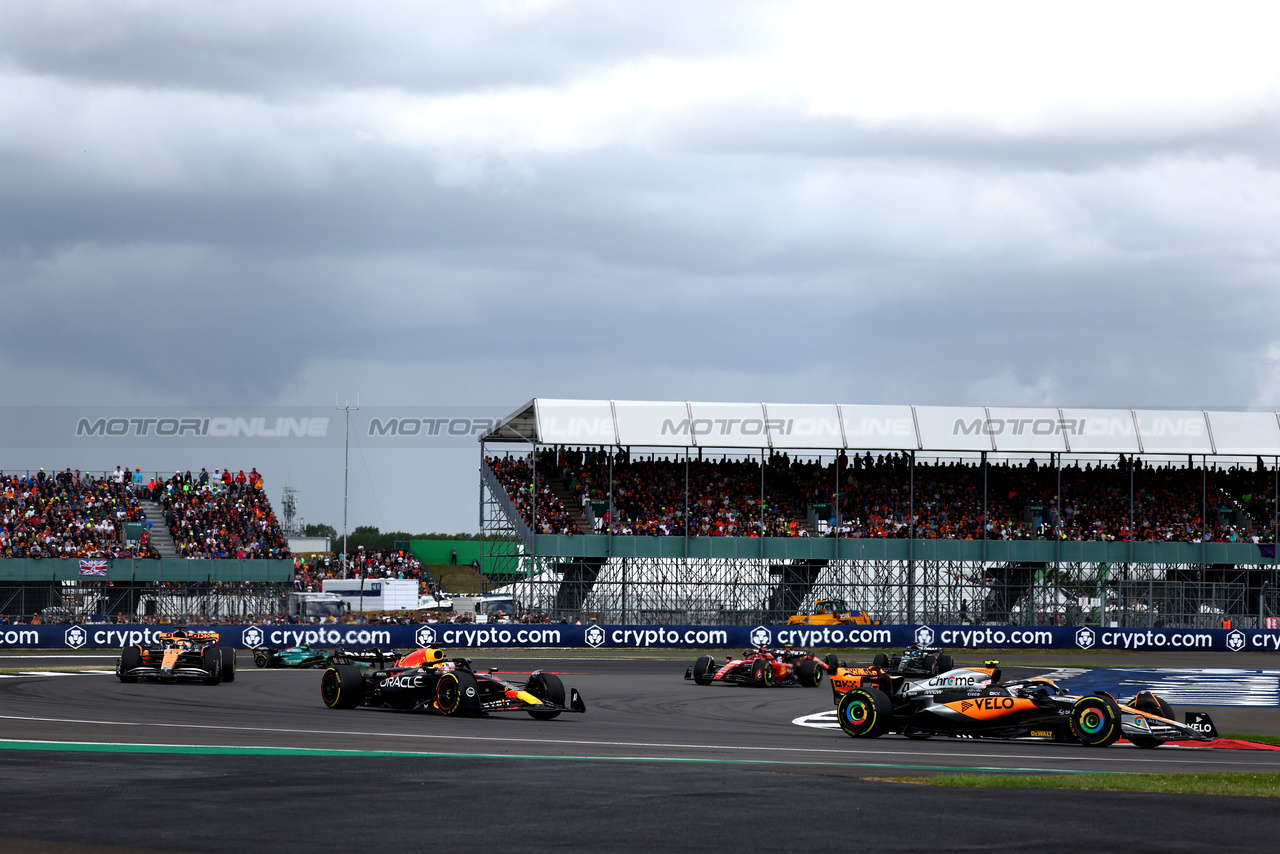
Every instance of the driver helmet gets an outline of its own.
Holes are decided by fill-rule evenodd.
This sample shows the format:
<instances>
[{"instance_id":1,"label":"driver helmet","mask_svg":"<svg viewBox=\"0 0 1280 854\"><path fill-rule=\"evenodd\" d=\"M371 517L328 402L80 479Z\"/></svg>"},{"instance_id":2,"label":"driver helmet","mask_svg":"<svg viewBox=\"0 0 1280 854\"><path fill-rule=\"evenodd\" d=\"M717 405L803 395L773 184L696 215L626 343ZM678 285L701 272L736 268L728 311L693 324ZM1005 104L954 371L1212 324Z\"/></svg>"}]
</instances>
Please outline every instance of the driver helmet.
<instances>
[{"instance_id":1,"label":"driver helmet","mask_svg":"<svg viewBox=\"0 0 1280 854\"><path fill-rule=\"evenodd\" d=\"M1023 687L1021 693L1025 696L1029 697L1052 696L1062 693L1062 689L1055 683L1051 680L1045 679L1031 679Z\"/></svg>"}]
</instances>

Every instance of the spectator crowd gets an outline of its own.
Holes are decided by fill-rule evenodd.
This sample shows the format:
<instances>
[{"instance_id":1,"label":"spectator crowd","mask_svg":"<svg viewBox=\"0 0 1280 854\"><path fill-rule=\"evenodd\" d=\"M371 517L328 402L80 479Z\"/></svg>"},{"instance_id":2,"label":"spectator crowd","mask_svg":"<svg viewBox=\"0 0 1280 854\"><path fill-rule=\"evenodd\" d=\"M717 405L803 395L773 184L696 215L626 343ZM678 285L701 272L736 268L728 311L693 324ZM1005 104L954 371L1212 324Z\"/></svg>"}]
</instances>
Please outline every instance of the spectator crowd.
<instances>
[{"instance_id":1,"label":"spectator crowd","mask_svg":"<svg viewBox=\"0 0 1280 854\"><path fill-rule=\"evenodd\" d=\"M148 494L161 505L165 521L180 557L214 559L284 559L290 557L287 541L264 491L263 478L254 468L247 476L242 470L233 476L229 469L211 475L204 469L194 477L190 471L176 473L164 481L153 479L145 485Z\"/></svg>"},{"instance_id":2,"label":"spectator crowd","mask_svg":"<svg viewBox=\"0 0 1280 854\"><path fill-rule=\"evenodd\" d=\"M0 558L151 558L159 556L146 540L127 543L123 535L125 522L145 522L145 515L134 492L132 478L118 467L116 474L99 478L77 470L63 469L51 475L41 468L36 474L12 475L0 474Z\"/></svg>"},{"instance_id":3,"label":"spectator crowd","mask_svg":"<svg viewBox=\"0 0 1280 854\"><path fill-rule=\"evenodd\" d=\"M152 527L161 520L148 519L141 501L158 501L180 558L289 558L288 544L265 495L261 475L255 470L233 474L228 470L211 475L202 468L200 476L180 472L165 481L155 476L145 483L140 469L117 468L100 476L71 469L20 474L0 474L0 558L160 558L152 540ZM125 523L143 523L138 537L126 539Z\"/></svg>"},{"instance_id":4,"label":"spectator crowd","mask_svg":"<svg viewBox=\"0 0 1280 854\"><path fill-rule=\"evenodd\" d=\"M495 476L502 485L526 525L537 533L546 534L575 534L582 533L568 514L559 498L552 490L547 481L547 470L540 467L537 472L537 482L535 486L533 468L528 457L518 457L507 456L499 458L486 457L486 462Z\"/></svg>"},{"instance_id":5,"label":"spectator crowd","mask_svg":"<svg viewBox=\"0 0 1280 854\"><path fill-rule=\"evenodd\" d=\"M340 556L332 554L315 554L306 559L294 557L294 588L299 591L315 592L321 590L324 579L367 578L419 579L421 595L438 596L441 592L437 583L413 554L402 550L389 550L367 551L361 550L352 554L347 566L343 568Z\"/></svg>"},{"instance_id":6,"label":"spectator crowd","mask_svg":"<svg viewBox=\"0 0 1280 854\"><path fill-rule=\"evenodd\" d=\"M1264 464L1198 468L1120 456L1115 461L1071 460L1058 467L1031 460L985 464L952 460L915 461L901 453L794 459L784 453L767 456L711 459L651 455L632 459L626 449L540 449L535 489L529 455L485 458L525 523L533 527L534 492L539 533L581 533L547 480L554 477L574 502L604 511L593 513L600 533L649 536L815 536L944 539L1036 539L1195 542L1273 542L1277 470Z\"/></svg>"}]
</instances>

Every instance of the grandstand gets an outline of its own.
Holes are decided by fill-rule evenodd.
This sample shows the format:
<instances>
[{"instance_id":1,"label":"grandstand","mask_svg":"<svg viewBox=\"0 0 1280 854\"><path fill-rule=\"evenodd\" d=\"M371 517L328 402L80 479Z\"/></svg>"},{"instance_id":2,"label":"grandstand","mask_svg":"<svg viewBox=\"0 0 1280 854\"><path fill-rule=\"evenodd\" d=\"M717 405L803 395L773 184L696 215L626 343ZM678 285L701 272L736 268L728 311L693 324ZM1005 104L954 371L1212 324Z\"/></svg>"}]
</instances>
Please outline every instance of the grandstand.
<instances>
[{"instance_id":1,"label":"grandstand","mask_svg":"<svg viewBox=\"0 0 1280 854\"><path fill-rule=\"evenodd\" d=\"M0 613L16 616L50 610L62 615L127 613L131 615L175 613L213 615L263 613L291 574L266 565L292 557L257 472L223 471L144 476L140 469L93 473L70 469L0 474ZM105 561L104 574L85 575L84 561Z\"/></svg>"},{"instance_id":2,"label":"grandstand","mask_svg":"<svg viewBox=\"0 0 1280 854\"><path fill-rule=\"evenodd\" d=\"M1069 624L1097 623L1136 626L1252 625L1275 614L1275 550L1280 474L1280 419L1275 412L1224 410L1136 410L533 400L481 439L481 519L486 534L520 537L526 549L503 568L530 607L611 622L776 622L821 598L840 599L886 622Z\"/></svg>"},{"instance_id":3,"label":"grandstand","mask_svg":"<svg viewBox=\"0 0 1280 854\"><path fill-rule=\"evenodd\" d=\"M145 514L133 489L106 473L100 478L62 470L51 476L42 469L34 474L12 475L0 474L0 558L125 557L158 557L154 550L137 542L126 542L125 524L145 522Z\"/></svg>"}]
</instances>

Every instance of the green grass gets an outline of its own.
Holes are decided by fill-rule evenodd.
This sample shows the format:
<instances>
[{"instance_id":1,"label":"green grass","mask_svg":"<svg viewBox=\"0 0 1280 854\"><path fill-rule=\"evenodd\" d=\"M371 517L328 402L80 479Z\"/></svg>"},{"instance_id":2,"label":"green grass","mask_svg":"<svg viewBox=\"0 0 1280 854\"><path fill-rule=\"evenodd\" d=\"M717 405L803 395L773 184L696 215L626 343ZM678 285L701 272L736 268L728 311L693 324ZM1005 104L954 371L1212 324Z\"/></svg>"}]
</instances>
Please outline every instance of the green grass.
<instances>
[{"instance_id":1,"label":"green grass","mask_svg":"<svg viewBox=\"0 0 1280 854\"><path fill-rule=\"evenodd\" d=\"M1006 788L1071 789L1136 792L1273 797L1280 798L1280 773L1204 773L1200 774L1093 774L1071 775L994 775L972 774L943 775L924 777L875 777L886 782L968 788Z\"/></svg>"}]
</instances>

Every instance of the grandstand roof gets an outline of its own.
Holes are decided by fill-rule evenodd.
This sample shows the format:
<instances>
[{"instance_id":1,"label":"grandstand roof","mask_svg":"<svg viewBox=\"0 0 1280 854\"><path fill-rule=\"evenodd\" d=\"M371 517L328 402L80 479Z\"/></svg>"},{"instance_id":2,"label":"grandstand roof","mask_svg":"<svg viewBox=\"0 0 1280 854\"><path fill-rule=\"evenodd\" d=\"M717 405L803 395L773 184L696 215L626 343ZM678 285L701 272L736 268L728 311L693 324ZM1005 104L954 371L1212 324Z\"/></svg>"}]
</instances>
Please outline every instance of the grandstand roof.
<instances>
[{"instance_id":1,"label":"grandstand roof","mask_svg":"<svg viewBox=\"0 0 1280 854\"><path fill-rule=\"evenodd\" d=\"M584 446L703 447L725 449L831 450L836 449L954 452L1125 454L1280 456L1280 413L1272 411L1051 408L956 406L731 403L534 399L502 421L482 441Z\"/></svg>"}]
</instances>

